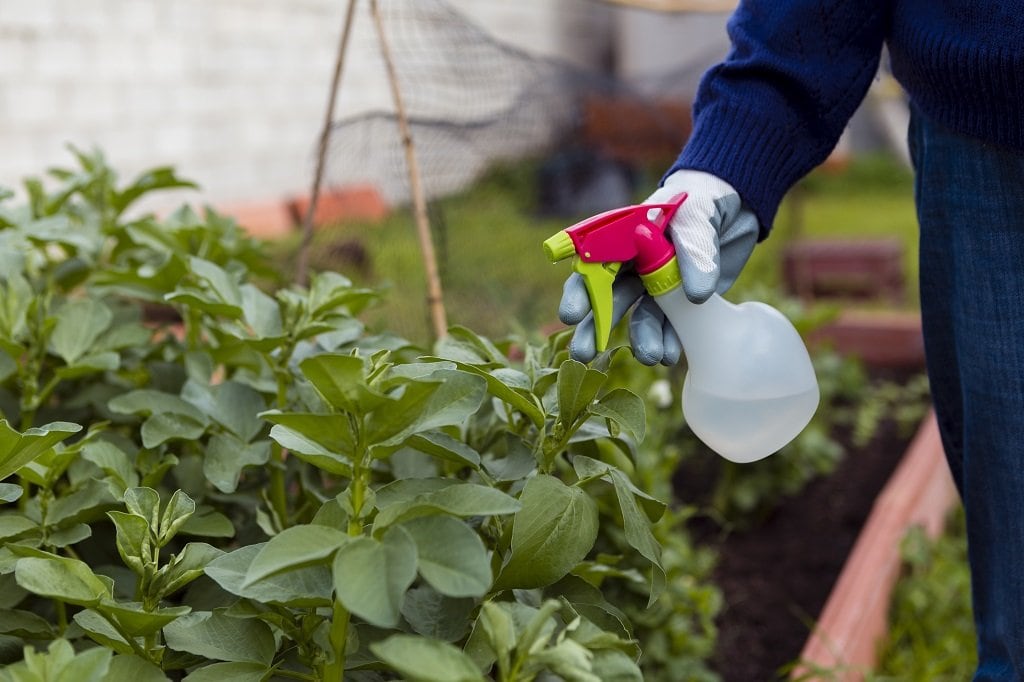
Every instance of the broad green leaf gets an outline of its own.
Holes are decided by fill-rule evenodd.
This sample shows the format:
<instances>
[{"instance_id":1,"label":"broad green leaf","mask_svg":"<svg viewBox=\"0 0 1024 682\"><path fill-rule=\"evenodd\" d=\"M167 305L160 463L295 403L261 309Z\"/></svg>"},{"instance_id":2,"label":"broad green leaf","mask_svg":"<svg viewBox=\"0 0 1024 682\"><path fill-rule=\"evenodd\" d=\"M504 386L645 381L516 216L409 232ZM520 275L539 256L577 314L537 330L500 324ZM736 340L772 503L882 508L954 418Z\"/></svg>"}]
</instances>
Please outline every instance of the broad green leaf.
<instances>
[{"instance_id":1,"label":"broad green leaf","mask_svg":"<svg viewBox=\"0 0 1024 682\"><path fill-rule=\"evenodd\" d=\"M26 319L28 310L35 297L31 286L20 274L10 274L5 270L0 285L0 338L11 342L20 340L26 329ZM15 351L11 355L16 356L20 354Z\"/></svg>"},{"instance_id":2,"label":"broad green leaf","mask_svg":"<svg viewBox=\"0 0 1024 682\"><path fill-rule=\"evenodd\" d=\"M150 611L146 611L141 603L133 602L115 602L109 599L104 599L94 610L114 619L128 635L138 637L155 633L178 618L189 613L192 609L187 606L182 606L167 608L160 608Z\"/></svg>"},{"instance_id":3,"label":"broad green leaf","mask_svg":"<svg viewBox=\"0 0 1024 682\"><path fill-rule=\"evenodd\" d=\"M243 317L246 324L257 339L273 339L284 338L280 307L277 301L252 284L244 284L241 288Z\"/></svg>"},{"instance_id":4,"label":"broad green leaf","mask_svg":"<svg viewBox=\"0 0 1024 682\"><path fill-rule=\"evenodd\" d=\"M517 481L525 478L536 468L537 462L535 457L529 448L520 437L512 433L505 433L505 452L503 457L498 457L492 453L484 456L482 463L487 472L497 481Z\"/></svg>"},{"instance_id":5,"label":"broad green leaf","mask_svg":"<svg viewBox=\"0 0 1024 682\"><path fill-rule=\"evenodd\" d=\"M174 413L164 413L148 417L143 423L141 429L141 435L143 444L146 448L153 449L166 442L173 440L184 440L193 441L202 436L206 429L206 423L185 415Z\"/></svg>"},{"instance_id":6,"label":"broad green leaf","mask_svg":"<svg viewBox=\"0 0 1024 682\"><path fill-rule=\"evenodd\" d=\"M39 524L20 514L5 514L0 516L0 540L7 540L29 532L34 531L39 529Z\"/></svg>"},{"instance_id":7,"label":"broad green leaf","mask_svg":"<svg viewBox=\"0 0 1024 682\"><path fill-rule=\"evenodd\" d=\"M6 610L0 610L0 634L32 639L49 639L53 637L54 628L47 620L32 612L21 610Z\"/></svg>"},{"instance_id":8,"label":"broad green leaf","mask_svg":"<svg viewBox=\"0 0 1024 682\"><path fill-rule=\"evenodd\" d=\"M92 531L89 525L83 523L73 524L73 525L55 530L50 532L47 539L49 544L56 548L64 548L91 537Z\"/></svg>"},{"instance_id":9,"label":"broad green leaf","mask_svg":"<svg viewBox=\"0 0 1024 682\"><path fill-rule=\"evenodd\" d=\"M99 372L117 370L120 366L120 357L116 352L110 351L91 353L76 360L74 364L58 368L55 373L58 377L65 380L78 378Z\"/></svg>"},{"instance_id":10,"label":"broad green leaf","mask_svg":"<svg viewBox=\"0 0 1024 682\"><path fill-rule=\"evenodd\" d=\"M124 655L129 655L133 653L133 649L127 640L119 634L110 622L94 610L87 609L75 613L73 617L74 622L92 639L102 646Z\"/></svg>"},{"instance_id":11,"label":"broad green leaf","mask_svg":"<svg viewBox=\"0 0 1024 682\"><path fill-rule=\"evenodd\" d=\"M182 389L182 398L245 442L251 441L263 428L263 423L258 414L266 409L266 402L263 396L252 387L237 381L229 380L209 387L196 381L188 381Z\"/></svg>"},{"instance_id":12,"label":"broad green leaf","mask_svg":"<svg viewBox=\"0 0 1024 682\"><path fill-rule=\"evenodd\" d=\"M170 679L154 664L134 655L115 655L111 661L107 679L111 681L118 680L124 680L134 682L165 682Z\"/></svg>"},{"instance_id":13,"label":"broad green leaf","mask_svg":"<svg viewBox=\"0 0 1024 682\"><path fill-rule=\"evenodd\" d=\"M67 365L75 365L78 360L87 354L97 340L109 327L113 320L113 311L99 299L89 297L78 300L70 301L63 305L56 315L56 321L51 337L51 342L54 352L64 360Z\"/></svg>"},{"instance_id":14,"label":"broad green leaf","mask_svg":"<svg viewBox=\"0 0 1024 682\"><path fill-rule=\"evenodd\" d=\"M505 355L487 338L479 335L464 326L454 325L449 328L447 340L465 344L473 349L475 353L488 362L500 365L507 366L509 362Z\"/></svg>"},{"instance_id":15,"label":"broad green leaf","mask_svg":"<svg viewBox=\"0 0 1024 682\"><path fill-rule=\"evenodd\" d=\"M568 427L578 420L591 404L607 378L605 374L589 368L585 365L575 360L567 360L561 364L557 381L557 390L560 421Z\"/></svg>"},{"instance_id":16,"label":"broad green leaf","mask_svg":"<svg viewBox=\"0 0 1024 682\"><path fill-rule=\"evenodd\" d=\"M562 639L552 646L532 653L524 667L524 672L528 674L544 670L548 670L562 679L578 682L603 682L602 678L592 673L592 664L593 654L582 645L571 639Z\"/></svg>"},{"instance_id":17,"label":"broad green leaf","mask_svg":"<svg viewBox=\"0 0 1024 682\"><path fill-rule=\"evenodd\" d=\"M273 537L263 546L250 565L247 572L245 587L278 573L320 564L327 565L337 550L351 539L347 534L339 530L319 525L301 525L288 528Z\"/></svg>"},{"instance_id":18,"label":"broad green leaf","mask_svg":"<svg viewBox=\"0 0 1024 682\"><path fill-rule=\"evenodd\" d=\"M93 441L85 444L81 453L82 458L100 468L104 474L113 478L122 490L137 486L139 481L138 475L129 456L123 451L112 443L105 441Z\"/></svg>"},{"instance_id":19,"label":"broad green leaf","mask_svg":"<svg viewBox=\"0 0 1024 682\"><path fill-rule=\"evenodd\" d=\"M640 668L633 659L623 652L613 649L601 649L593 652L592 669L595 675L603 682L643 682L644 678Z\"/></svg>"},{"instance_id":20,"label":"broad green leaf","mask_svg":"<svg viewBox=\"0 0 1024 682\"><path fill-rule=\"evenodd\" d=\"M604 396L590 407L593 413L610 419L629 432L635 441L642 441L645 435L646 421L646 415L643 401L640 397L624 388L617 388Z\"/></svg>"},{"instance_id":21,"label":"broad green leaf","mask_svg":"<svg viewBox=\"0 0 1024 682\"><path fill-rule=\"evenodd\" d=\"M318 566L277 574L250 585L245 584L250 564L267 543L252 544L248 545L213 560L205 569L207 575L227 591L238 596L269 604L282 604L298 608L330 605L333 590L330 569Z\"/></svg>"},{"instance_id":22,"label":"broad green leaf","mask_svg":"<svg viewBox=\"0 0 1024 682\"><path fill-rule=\"evenodd\" d=\"M172 556L159 571L155 580L153 588L162 598L171 594L203 575L205 568L225 552L206 543L196 542L191 542L186 544L180 553Z\"/></svg>"},{"instance_id":23,"label":"broad green leaf","mask_svg":"<svg viewBox=\"0 0 1024 682\"><path fill-rule=\"evenodd\" d=\"M167 544L196 512L196 502L182 490L176 490L173 494L166 507L161 514L157 535L161 547Z\"/></svg>"},{"instance_id":24,"label":"broad green leaf","mask_svg":"<svg viewBox=\"0 0 1024 682\"><path fill-rule=\"evenodd\" d=\"M152 545L149 524L145 518L136 514L113 511L107 513L114 524L116 529L116 544L119 554L126 565L139 575L143 574L146 564L152 560Z\"/></svg>"},{"instance_id":25,"label":"broad green leaf","mask_svg":"<svg viewBox=\"0 0 1024 682\"><path fill-rule=\"evenodd\" d=\"M195 612L178 618L164 628L163 633L168 646L173 649L220 661L261 663L268 666L273 660L277 649L274 637L269 627L260 620L227 616L223 610L218 609L212 612Z\"/></svg>"},{"instance_id":26,"label":"broad green leaf","mask_svg":"<svg viewBox=\"0 0 1024 682\"><path fill-rule=\"evenodd\" d=\"M454 363L459 370L483 378L489 394L507 403L525 415L538 428L542 427L544 422L544 413L530 393L518 387L513 387L501 379L502 375L493 372L468 362L455 361ZM443 364L448 361L440 357L429 358Z\"/></svg>"},{"instance_id":27,"label":"broad green leaf","mask_svg":"<svg viewBox=\"0 0 1024 682\"><path fill-rule=\"evenodd\" d=\"M419 572L425 580L441 594L452 597L480 597L487 593L493 580L488 553L479 535L461 521L449 516L431 516L414 519L401 525L416 542Z\"/></svg>"},{"instance_id":28,"label":"broad green leaf","mask_svg":"<svg viewBox=\"0 0 1024 682\"><path fill-rule=\"evenodd\" d=\"M307 358L300 363L300 369L330 405L342 411L357 415L366 414L389 402L388 398L368 385L365 376L365 362L361 357L336 354L324 354Z\"/></svg>"},{"instance_id":29,"label":"broad green leaf","mask_svg":"<svg viewBox=\"0 0 1024 682\"><path fill-rule=\"evenodd\" d=\"M431 375L430 381L413 381L406 384L400 397L383 409L376 410L368 416L366 426L366 440L375 446L397 445L414 433L428 431L442 427L461 424L479 409L485 394L485 382L474 376L463 372L441 370Z\"/></svg>"},{"instance_id":30,"label":"broad green leaf","mask_svg":"<svg viewBox=\"0 0 1024 682\"><path fill-rule=\"evenodd\" d=\"M90 477L78 487L57 498L51 503L46 516L47 524L51 526L66 526L73 523L89 523L103 517L103 512L117 505L118 500L111 494L109 486L103 482Z\"/></svg>"},{"instance_id":31,"label":"broad green leaf","mask_svg":"<svg viewBox=\"0 0 1024 682\"><path fill-rule=\"evenodd\" d=\"M378 509L398 503L409 501L419 495L430 493L455 485L460 485L459 481L448 478L433 478L398 479L375 490Z\"/></svg>"},{"instance_id":32,"label":"broad green leaf","mask_svg":"<svg viewBox=\"0 0 1024 682\"><path fill-rule=\"evenodd\" d=\"M145 519L150 528L157 529L160 518L160 497L156 490L148 487L136 487L125 491L124 502L129 512Z\"/></svg>"},{"instance_id":33,"label":"broad green leaf","mask_svg":"<svg viewBox=\"0 0 1024 682\"><path fill-rule=\"evenodd\" d=\"M31 647L25 647L24 660L2 671L8 678L17 682L104 682L108 677L112 652L101 647L92 648L76 654L71 644L66 639L59 639L50 643L46 653L38 652Z\"/></svg>"},{"instance_id":34,"label":"broad green leaf","mask_svg":"<svg viewBox=\"0 0 1024 682\"><path fill-rule=\"evenodd\" d=\"M298 452L306 452L302 445L303 441L315 444L332 454L344 457L346 461L355 448L355 436L347 416L336 414L286 413L272 411L263 413L261 417L274 424L286 427L289 431L290 440L288 445L280 441L282 445ZM272 429L270 436L276 440L282 435L281 431ZM320 454L316 452L309 454Z\"/></svg>"},{"instance_id":35,"label":"broad green leaf","mask_svg":"<svg viewBox=\"0 0 1024 682\"><path fill-rule=\"evenodd\" d=\"M417 495L411 499L381 508L375 520L373 531L375 535L388 526L419 517L440 514L448 514L461 517L499 515L515 513L521 508L521 502L497 489L475 484L466 483L447 486L438 490Z\"/></svg>"},{"instance_id":36,"label":"broad green leaf","mask_svg":"<svg viewBox=\"0 0 1024 682\"><path fill-rule=\"evenodd\" d=\"M194 275L207 283L210 291L213 295L213 300L236 309L241 313L242 298L240 289L234 277L213 262L191 255L189 259L190 270Z\"/></svg>"},{"instance_id":37,"label":"broad green leaf","mask_svg":"<svg viewBox=\"0 0 1024 682\"><path fill-rule=\"evenodd\" d=\"M649 519L640 509L633 494L632 485L624 474L617 470L611 470L611 477L622 514L626 541L652 564L653 573L648 606L654 603L664 588L666 577L661 561L661 547L653 534Z\"/></svg>"},{"instance_id":38,"label":"broad green leaf","mask_svg":"<svg viewBox=\"0 0 1024 682\"><path fill-rule=\"evenodd\" d=\"M23 466L64 440L82 429L80 425L64 422L54 422L38 428L30 428L22 434L13 429L5 419L0 419L0 480L10 476Z\"/></svg>"},{"instance_id":39,"label":"broad green leaf","mask_svg":"<svg viewBox=\"0 0 1024 682\"><path fill-rule=\"evenodd\" d=\"M178 188L198 188L195 183L178 177L174 169L170 167L157 167L145 171L133 180L124 190L115 193L110 204L119 214L143 195L156 190Z\"/></svg>"},{"instance_id":40,"label":"broad green leaf","mask_svg":"<svg viewBox=\"0 0 1024 682\"><path fill-rule=\"evenodd\" d=\"M348 477L351 477L351 463L347 457L337 452L331 450L301 433L281 424L275 424L270 431L270 437L296 457L327 473Z\"/></svg>"},{"instance_id":41,"label":"broad green leaf","mask_svg":"<svg viewBox=\"0 0 1024 682\"><path fill-rule=\"evenodd\" d=\"M258 663L233 662L231 663L215 663L195 670L184 678L182 682L262 682L270 671L269 666Z\"/></svg>"},{"instance_id":42,"label":"broad green leaf","mask_svg":"<svg viewBox=\"0 0 1024 682\"><path fill-rule=\"evenodd\" d=\"M404 529L397 527L389 530L380 541L369 537L361 537L342 546L336 553L333 566L333 577L337 597L348 610L373 625L385 628L395 627L399 621L401 605L406 591L415 578L417 557L416 545Z\"/></svg>"},{"instance_id":43,"label":"broad green leaf","mask_svg":"<svg viewBox=\"0 0 1024 682\"><path fill-rule=\"evenodd\" d=\"M269 460L271 449L269 441L258 441L254 443L247 443L232 434L218 433L210 438L203 461L203 472L208 481L223 493L234 493L237 488L242 470L245 466L263 465Z\"/></svg>"},{"instance_id":44,"label":"broad green leaf","mask_svg":"<svg viewBox=\"0 0 1024 682\"><path fill-rule=\"evenodd\" d=\"M7 353L0 349L0 381L1 383L18 371L18 363L14 360Z\"/></svg>"},{"instance_id":45,"label":"broad green leaf","mask_svg":"<svg viewBox=\"0 0 1024 682\"><path fill-rule=\"evenodd\" d=\"M625 486L637 497L646 514L652 523L656 522L664 515L666 504L638 488L621 469L591 458L578 454L573 456L572 464L577 475L580 479L602 476L612 483L612 472L616 472L621 484Z\"/></svg>"},{"instance_id":46,"label":"broad green leaf","mask_svg":"<svg viewBox=\"0 0 1024 682\"><path fill-rule=\"evenodd\" d=\"M236 531L230 519L222 513L207 506L202 506L197 509L196 513L189 517L181 527L179 531L181 534L194 536L230 538L234 537Z\"/></svg>"},{"instance_id":47,"label":"broad green leaf","mask_svg":"<svg viewBox=\"0 0 1024 682\"><path fill-rule=\"evenodd\" d=\"M53 556L48 558L38 557L28 557L19 559L16 564L15 573L18 585L23 588L38 595L55 599L80 606L91 607L97 605L102 598L112 597L109 585L96 576L87 564L75 559Z\"/></svg>"},{"instance_id":48,"label":"broad green leaf","mask_svg":"<svg viewBox=\"0 0 1024 682\"><path fill-rule=\"evenodd\" d=\"M475 450L461 441L455 439L440 431L432 431L411 436L406 442L410 447L432 456L476 469L480 467L480 454Z\"/></svg>"},{"instance_id":49,"label":"broad green leaf","mask_svg":"<svg viewBox=\"0 0 1024 682\"><path fill-rule=\"evenodd\" d=\"M449 642L455 642L465 636L469 629L471 616L476 602L470 598L452 598L442 595L428 585L411 589L407 592L401 608L402 615L416 634Z\"/></svg>"},{"instance_id":50,"label":"broad green leaf","mask_svg":"<svg viewBox=\"0 0 1024 682\"><path fill-rule=\"evenodd\" d=\"M22 487L16 484L4 483L0 483L0 503L7 503L16 501L20 498L24 491Z\"/></svg>"},{"instance_id":51,"label":"broad green leaf","mask_svg":"<svg viewBox=\"0 0 1024 682\"><path fill-rule=\"evenodd\" d=\"M466 646L466 650L479 667L488 668L495 662L499 663L500 669L505 670L509 668L510 656L516 645L518 634L515 622L507 608L513 605L517 607L522 606L515 603L499 603L492 601L485 601L482 606L472 634Z\"/></svg>"},{"instance_id":52,"label":"broad green leaf","mask_svg":"<svg viewBox=\"0 0 1024 682\"><path fill-rule=\"evenodd\" d=\"M526 589L550 585L566 575L592 548L597 536L598 526L598 512L596 503L579 487L567 486L557 479L546 475L539 475L528 481L520 497L522 507L513 520L511 555L498 577L496 587L503 589L519 588Z\"/></svg>"},{"instance_id":53,"label":"broad green leaf","mask_svg":"<svg viewBox=\"0 0 1024 682\"><path fill-rule=\"evenodd\" d=\"M371 651L406 680L410 682L484 682L485 678L466 654L449 643L412 635L398 634L370 645Z\"/></svg>"},{"instance_id":54,"label":"broad green leaf","mask_svg":"<svg viewBox=\"0 0 1024 682\"><path fill-rule=\"evenodd\" d=\"M150 415L173 414L185 416L196 422L204 424L209 423L206 415L198 408L176 395L152 389L138 389L115 397L108 402L108 406L111 411L118 414L129 414Z\"/></svg>"}]
</instances>

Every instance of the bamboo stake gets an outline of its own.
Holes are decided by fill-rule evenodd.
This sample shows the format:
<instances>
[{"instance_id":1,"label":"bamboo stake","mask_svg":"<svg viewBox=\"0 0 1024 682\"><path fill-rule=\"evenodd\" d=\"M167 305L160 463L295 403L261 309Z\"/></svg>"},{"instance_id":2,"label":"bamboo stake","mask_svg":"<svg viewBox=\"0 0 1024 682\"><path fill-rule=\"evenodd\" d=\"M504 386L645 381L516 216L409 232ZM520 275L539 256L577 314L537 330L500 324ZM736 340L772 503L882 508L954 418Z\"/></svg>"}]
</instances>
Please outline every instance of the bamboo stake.
<instances>
[{"instance_id":1,"label":"bamboo stake","mask_svg":"<svg viewBox=\"0 0 1024 682\"><path fill-rule=\"evenodd\" d=\"M319 140L318 155L310 195L310 199L302 226L302 237L297 260L296 281L301 286L306 286L308 282L309 254L314 231L313 222L319 198L337 95L352 27L356 0L349 0L340 38L323 125Z\"/></svg>"},{"instance_id":2,"label":"bamboo stake","mask_svg":"<svg viewBox=\"0 0 1024 682\"><path fill-rule=\"evenodd\" d=\"M370 5L378 36L383 60L385 64L406 158L413 202L416 225L425 268L428 291L427 301L429 306L435 339L443 338L447 332L447 323L442 290L435 251L432 240L426 202L421 181L421 176L410 128L389 47L385 34L377 0L370 0Z\"/></svg>"}]
</instances>

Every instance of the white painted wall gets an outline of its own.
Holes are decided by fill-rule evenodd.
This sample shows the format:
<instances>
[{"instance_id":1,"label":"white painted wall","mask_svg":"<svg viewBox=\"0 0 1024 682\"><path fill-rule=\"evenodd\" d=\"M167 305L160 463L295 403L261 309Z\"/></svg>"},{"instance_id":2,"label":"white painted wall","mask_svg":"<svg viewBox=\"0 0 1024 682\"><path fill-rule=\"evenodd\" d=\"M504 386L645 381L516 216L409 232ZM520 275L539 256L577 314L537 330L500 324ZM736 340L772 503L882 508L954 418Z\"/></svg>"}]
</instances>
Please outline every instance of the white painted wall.
<instances>
[{"instance_id":1,"label":"white painted wall","mask_svg":"<svg viewBox=\"0 0 1024 682\"><path fill-rule=\"evenodd\" d=\"M340 26L346 4L345 0L0 0L0 185L11 186L46 167L71 163L63 145L100 146L124 176L153 165L171 164L203 186L202 200L217 204L275 200L307 188ZM610 10L594 0L451 0L453 5L498 37L528 51L590 65L602 61L611 47ZM362 0L338 106L340 115L390 105L366 2ZM196 195L181 193L172 202L197 199Z\"/></svg>"}]
</instances>

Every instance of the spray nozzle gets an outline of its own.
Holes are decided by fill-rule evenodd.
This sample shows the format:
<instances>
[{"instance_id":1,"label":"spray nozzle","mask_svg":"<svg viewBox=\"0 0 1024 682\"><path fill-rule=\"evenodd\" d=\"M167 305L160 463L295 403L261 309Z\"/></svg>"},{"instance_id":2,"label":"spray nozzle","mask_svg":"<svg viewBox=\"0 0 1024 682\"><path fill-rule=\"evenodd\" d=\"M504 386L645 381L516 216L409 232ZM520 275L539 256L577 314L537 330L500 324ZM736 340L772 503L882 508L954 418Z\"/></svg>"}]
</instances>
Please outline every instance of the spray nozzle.
<instances>
[{"instance_id":1,"label":"spray nozzle","mask_svg":"<svg viewBox=\"0 0 1024 682\"><path fill-rule=\"evenodd\" d=\"M612 303L612 285L622 263L633 261L639 275L647 275L661 269L675 257L675 249L664 233L670 220L688 195L682 192L667 203L634 205L615 209L593 216L559 232L544 242L545 255L554 263L574 255L573 269L583 277L594 315L596 344L599 351L605 350L611 333ZM658 215L652 220L648 215L656 209Z\"/></svg>"}]
</instances>

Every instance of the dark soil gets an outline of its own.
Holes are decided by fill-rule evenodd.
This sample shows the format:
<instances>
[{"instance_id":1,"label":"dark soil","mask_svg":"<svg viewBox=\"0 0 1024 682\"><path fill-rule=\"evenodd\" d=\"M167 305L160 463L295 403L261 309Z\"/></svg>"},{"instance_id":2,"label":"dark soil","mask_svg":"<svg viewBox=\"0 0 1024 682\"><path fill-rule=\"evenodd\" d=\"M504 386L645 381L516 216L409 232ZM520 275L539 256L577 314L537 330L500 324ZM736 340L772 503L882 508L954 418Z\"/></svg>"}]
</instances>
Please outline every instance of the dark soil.
<instances>
[{"instance_id":1,"label":"dark soil","mask_svg":"<svg viewBox=\"0 0 1024 682\"><path fill-rule=\"evenodd\" d=\"M876 498L905 451L908 441L892 424L882 426L872 442L866 448L850 449L833 474L811 482L799 495L786 501L754 529L722 535L721 529L709 522L696 524L693 531L698 541L716 548L720 559L713 577L724 595L724 608L718 620L719 636L712 668L721 675L723 682L767 682L785 677L780 670L797 660Z\"/></svg>"}]
</instances>

